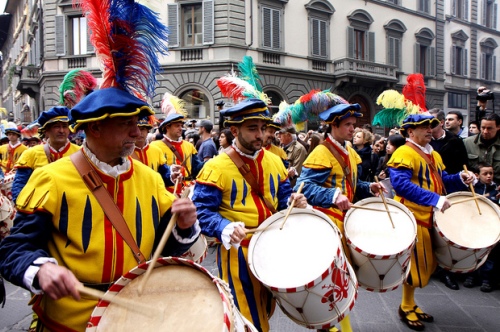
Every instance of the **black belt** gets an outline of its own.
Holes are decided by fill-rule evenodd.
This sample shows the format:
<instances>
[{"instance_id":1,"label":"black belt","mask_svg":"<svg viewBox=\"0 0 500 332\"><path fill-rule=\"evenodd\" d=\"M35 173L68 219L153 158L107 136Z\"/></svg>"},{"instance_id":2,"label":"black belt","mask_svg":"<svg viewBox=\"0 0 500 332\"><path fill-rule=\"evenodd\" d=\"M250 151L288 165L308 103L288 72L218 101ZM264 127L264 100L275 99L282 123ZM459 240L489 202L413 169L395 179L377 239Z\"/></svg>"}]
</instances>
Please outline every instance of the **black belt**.
<instances>
[{"instance_id":1,"label":"black belt","mask_svg":"<svg viewBox=\"0 0 500 332\"><path fill-rule=\"evenodd\" d=\"M87 287L91 288L105 292L110 288L113 283L98 283L100 284L92 283L83 283L84 286Z\"/></svg>"}]
</instances>

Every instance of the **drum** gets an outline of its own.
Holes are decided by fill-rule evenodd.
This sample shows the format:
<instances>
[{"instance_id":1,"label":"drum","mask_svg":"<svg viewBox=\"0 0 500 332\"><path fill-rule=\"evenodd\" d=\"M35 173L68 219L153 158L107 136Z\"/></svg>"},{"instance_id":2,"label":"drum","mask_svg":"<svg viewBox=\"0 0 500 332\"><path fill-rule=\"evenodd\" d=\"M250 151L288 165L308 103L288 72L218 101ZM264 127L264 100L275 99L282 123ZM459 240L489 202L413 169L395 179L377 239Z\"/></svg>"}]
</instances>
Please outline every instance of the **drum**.
<instances>
[{"instance_id":1,"label":"drum","mask_svg":"<svg viewBox=\"0 0 500 332\"><path fill-rule=\"evenodd\" d=\"M479 268L486 260L488 255L497 242L500 240L500 211L499 207L485 197L479 196L477 201L481 212L480 216L474 199L454 204L453 203L473 196L471 192L457 192L446 196L453 205L443 213L439 212L434 213L434 226L433 237L436 257L439 265L445 269L457 273L466 273L471 272Z\"/></svg>"},{"instance_id":2,"label":"drum","mask_svg":"<svg viewBox=\"0 0 500 332\"><path fill-rule=\"evenodd\" d=\"M13 204L6 196L0 195L0 242L4 238L10 234L10 229L12 229L14 217L15 219L16 210Z\"/></svg>"},{"instance_id":3,"label":"drum","mask_svg":"<svg viewBox=\"0 0 500 332\"><path fill-rule=\"evenodd\" d=\"M118 297L139 303L143 303L158 308L161 314L154 317L150 317L115 304L100 300L94 310L87 325L86 331L187 331L243 331L248 330L254 332L255 328L250 323L242 318L234 305L228 285L223 281L213 276L203 267L191 261L175 257L164 257L157 260L142 294L138 294L138 287L148 266L152 261L139 265L123 276L112 285L105 296Z\"/></svg>"},{"instance_id":4,"label":"drum","mask_svg":"<svg viewBox=\"0 0 500 332\"><path fill-rule=\"evenodd\" d=\"M297 323L312 329L327 329L334 326L338 322L353 308L357 295L357 282L356 277L343 251L340 232L327 215L319 211L293 208L282 230L280 230L286 211L279 212L264 221L259 227L266 230L254 234L250 241L248 252L248 260L250 269L257 279L261 282L272 292L283 312L290 318Z\"/></svg>"},{"instance_id":5,"label":"drum","mask_svg":"<svg viewBox=\"0 0 500 332\"><path fill-rule=\"evenodd\" d=\"M402 204L391 199L386 199L387 203L395 227L393 227L382 200L376 196L358 201L346 214L344 221L344 229L347 242L350 251L352 263L360 286L370 291L379 292L391 291L399 287L407 277L410 270L410 260L417 233L416 222L412 213ZM381 211L368 210L355 207L366 207L376 209Z\"/></svg>"},{"instance_id":6,"label":"drum","mask_svg":"<svg viewBox=\"0 0 500 332\"><path fill-rule=\"evenodd\" d=\"M10 200L12 201L12 187L15 175L15 171L11 171L11 172L6 173L4 177L4 180L0 188L1 194L5 196Z\"/></svg>"},{"instance_id":7,"label":"drum","mask_svg":"<svg viewBox=\"0 0 500 332\"><path fill-rule=\"evenodd\" d=\"M186 259L191 260L199 264L201 264L206 257L207 255L207 241L204 235L200 235L196 242L190 247L188 251L181 255L180 257Z\"/></svg>"}]
</instances>

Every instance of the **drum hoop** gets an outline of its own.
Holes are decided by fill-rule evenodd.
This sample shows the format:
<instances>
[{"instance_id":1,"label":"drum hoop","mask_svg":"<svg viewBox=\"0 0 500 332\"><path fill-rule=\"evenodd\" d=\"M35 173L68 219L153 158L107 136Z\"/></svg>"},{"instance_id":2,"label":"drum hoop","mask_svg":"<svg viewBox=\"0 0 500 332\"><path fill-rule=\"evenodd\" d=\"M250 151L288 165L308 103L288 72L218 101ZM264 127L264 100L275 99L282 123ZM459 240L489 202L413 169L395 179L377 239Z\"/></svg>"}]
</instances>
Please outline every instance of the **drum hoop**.
<instances>
[{"instance_id":1,"label":"drum hoop","mask_svg":"<svg viewBox=\"0 0 500 332\"><path fill-rule=\"evenodd\" d=\"M224 326L226 327L227 331L232 331L231 326L234 321L234 303L230 290L228 294L224 287L224 282L214 276L204 267L192 261L176 257L160 257L155 263L155 268L158 267L174 265L182 265L190 267L204 273L211 278L213 282L216 286L223 303ZM106 293L106 298L111 298L118 295L120 291L134 279L145 273L149 265L154 263L150 260L135 267L129 271L112 284ZM92 329L97 328L106 308L108 307L110 303L104 300L99 300L88 321L87 327L87 331L92 331ZM102 310L97 314L93 314L98 308ZM140 271L142 273L136 273L136 271Z\"/></svg>"},{"instance_id":2,"label":"drum hoop","mask_svg":"<svg viewBox=\"0 0 500 332\"><path fill-rule=\"evenodd\" d=\"M393 259L397 258L406 253L411 251L415 245L415 241L414 241L406 248L397 253L389 255L377 255L371 254L365 251L357 246L346 236L348 245L357 252L368 258L382 260Z\"/></svg>"},{"instance_id":3,"label":"drum hoop","mask_svg":"<svg viewBox=\"0 0 500 332\"><path fill-rule=\"evenodd\" d=\"M253 261L253 249L254 245L252 244L252 239L256 238L253 242L257 241L260 234L258 233L252 235L250 242L248 253L248 258L249 266L252 272L257 279L271 290L282 293L294 293L315 287L331 274L338 263L334 258L325 271L313 280L304 285L301 285L296 287L282 288L268 285L265 281L260 278L257 272L254 268ZM317 210L292 209L290 215L297 214L316 214L321 219L329 223L335 233L336 232L339 236L339 246L337 249L336 257L342 254L347 262L347 259L342 249L342 243L340 239L341 234L338 228L325 213ZM274 215L265 220L259 227L267 228L279 219L280 215L274 213ZM268 223L268 225L264 224Z\"/></svg>"},{"instance_id":4,"label":"drum hoop","mask_svg":"<svg viewBox=\"0 0 500 332\"><path fill-rule=\"evenodd\" d=\"M494 243L486 247L473 248L469 247L465 247L453 241L443 233L442 229L439 226L435 217L433 219L433 225L435 230L445 242L455 248L468 251L478 251L486 249L490 249L496 245L500 239L500 233ZM495 210L500 217L500 210L491 202L486 198L482 196L477 195L477 198L491 207ZM472 193L468 192L456 192L446 196L447 198L457 196L467 196L472 197Z\"/></svg>"}]
</instances>

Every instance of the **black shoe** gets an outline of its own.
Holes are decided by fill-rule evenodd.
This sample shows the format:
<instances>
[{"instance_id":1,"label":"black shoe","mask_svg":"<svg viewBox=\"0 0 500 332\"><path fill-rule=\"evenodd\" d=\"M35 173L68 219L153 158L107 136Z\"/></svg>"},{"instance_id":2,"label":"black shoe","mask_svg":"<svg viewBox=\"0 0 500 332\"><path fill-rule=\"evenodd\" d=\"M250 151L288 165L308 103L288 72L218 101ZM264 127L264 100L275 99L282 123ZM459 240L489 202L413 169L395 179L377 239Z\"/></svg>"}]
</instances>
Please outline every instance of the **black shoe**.
<instances>
[{"instance_id":1,"label":"black shoe","mask_svg":"<svg viewBox=\"0 0 500 332\"><path fill-rule=\"evenodd\" d=\"M448 273L446 273L442 275L440 279L445 285L447 287L453 290L459 290L459 287L457 283L454 279L453 276Z\"/></svg>"},{"instance_id":2,"label":"black shoe","mask_svg":"<svg viewBox=\"0 0 500 332\"><path fill-rule=\"evenodd\" d=\"M474 277L468 276L470 277L467 277L463 284L464 287L468 288L472 288L476 286L476 282Z\"/></svg>"},{"instance_id":3,"label":"black shoe","mask_svg":"<svg viewBox=\"0 0 500 332\"><path fill-rule=\"evenodd\" d=\"M492 291L493 290L491 284L490 286L489 282L485 281L486 282L483 282L480 288L480 291L488 293Z\"/></svg>"}]
</instances>

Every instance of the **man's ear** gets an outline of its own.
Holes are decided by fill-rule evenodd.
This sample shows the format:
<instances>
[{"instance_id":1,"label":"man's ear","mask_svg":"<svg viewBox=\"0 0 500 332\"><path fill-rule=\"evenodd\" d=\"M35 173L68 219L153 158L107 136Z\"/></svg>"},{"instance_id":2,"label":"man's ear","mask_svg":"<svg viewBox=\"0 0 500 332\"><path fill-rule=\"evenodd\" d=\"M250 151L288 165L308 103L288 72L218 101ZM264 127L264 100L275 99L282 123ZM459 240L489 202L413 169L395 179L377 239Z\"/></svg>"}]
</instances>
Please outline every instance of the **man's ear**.
<instances>
[{"instance_id":1,"label":"man's ear","mask_svg":"<svg viewBox=\"0 0 500 332\"><path fill-rule=\"evenodd\" d=\"M230 130L234 137L236 138L238 135L239 131L239 127L232 125L231 127L230 125Z\"/></svg>"}]
</instances>

